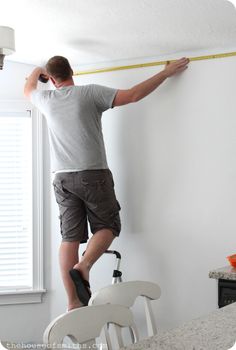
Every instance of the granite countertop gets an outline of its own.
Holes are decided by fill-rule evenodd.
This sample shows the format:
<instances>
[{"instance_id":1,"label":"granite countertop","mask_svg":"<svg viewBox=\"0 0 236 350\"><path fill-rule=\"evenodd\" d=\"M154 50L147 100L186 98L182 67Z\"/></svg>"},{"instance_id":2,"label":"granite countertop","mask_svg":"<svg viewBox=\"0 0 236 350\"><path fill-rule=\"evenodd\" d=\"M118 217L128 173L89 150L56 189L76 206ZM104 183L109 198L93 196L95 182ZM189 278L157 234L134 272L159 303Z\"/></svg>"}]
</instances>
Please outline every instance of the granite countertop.
<instances>
[{"instance_id":1,"label":"granite countertop","mask_svg":"<svg viewBox=\"0 0 236 350\"><path fill-rule=\"evenodd\" d=\"M122 349L129 350L204 350L228 350L236 343L236 303L234 303L214 311L207 316L196 319L185 323L180 327L167 331L160 331L160 333L152 337L140 341L135 344L128 346Z\"/></svg>"},{"instance_id":2,"label":"granite countertop","mask_svg":"<svg viewBox=\"0 0 236 350\"><path fill-rule=\"evenodd\" d=\"M215 279L233 280L236 280L236 268L234 268L230 266L227 266L225 267L213 270L212 269L209 273L209 277Z\"/></svg>"}]
</instances>

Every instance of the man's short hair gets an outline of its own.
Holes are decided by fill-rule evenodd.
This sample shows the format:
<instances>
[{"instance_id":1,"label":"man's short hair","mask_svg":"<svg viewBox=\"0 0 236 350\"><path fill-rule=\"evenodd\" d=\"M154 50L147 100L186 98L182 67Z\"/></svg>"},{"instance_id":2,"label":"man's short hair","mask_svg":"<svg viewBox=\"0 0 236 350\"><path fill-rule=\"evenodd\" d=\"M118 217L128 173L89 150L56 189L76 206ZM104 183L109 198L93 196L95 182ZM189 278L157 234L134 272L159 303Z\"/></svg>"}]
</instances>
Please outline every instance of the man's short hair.
<instances>
[{"instance_id":1,"label":"man's short hair","mask_svg":"<svg viewBox=\"0 0 236 350\"><path fill-rule=\"evenodd\" d=\"M62 82L71 78L72 78L73 74L73 72L68 60L65 57L61 56L55 56L51 58L47 61L46 68L47 73L53 77L56 81L61 82Z\"/></svg>"}]
</instances>

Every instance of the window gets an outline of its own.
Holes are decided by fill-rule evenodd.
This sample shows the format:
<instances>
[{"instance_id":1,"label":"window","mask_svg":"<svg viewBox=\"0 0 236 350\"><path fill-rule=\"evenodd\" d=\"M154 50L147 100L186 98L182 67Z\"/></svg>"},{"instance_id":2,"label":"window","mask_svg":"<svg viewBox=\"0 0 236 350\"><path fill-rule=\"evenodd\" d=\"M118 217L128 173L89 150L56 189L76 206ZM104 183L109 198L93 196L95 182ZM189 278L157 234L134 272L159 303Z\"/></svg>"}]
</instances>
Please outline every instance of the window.
<instances>
[{"instance_id":1,"label":"window","mask_svg":"<svg viewBox=\"0 0 236 350\"><path fill-rule=\"evenodd\" d=\"M30 109L30 106L24 102L0 101L0 304L39 302L41 301L41 295L45 290L43 289L42 242L42 171L41 149L42 145L41 138L41 118L37 112Z\"/></svg>"}]
</instances>

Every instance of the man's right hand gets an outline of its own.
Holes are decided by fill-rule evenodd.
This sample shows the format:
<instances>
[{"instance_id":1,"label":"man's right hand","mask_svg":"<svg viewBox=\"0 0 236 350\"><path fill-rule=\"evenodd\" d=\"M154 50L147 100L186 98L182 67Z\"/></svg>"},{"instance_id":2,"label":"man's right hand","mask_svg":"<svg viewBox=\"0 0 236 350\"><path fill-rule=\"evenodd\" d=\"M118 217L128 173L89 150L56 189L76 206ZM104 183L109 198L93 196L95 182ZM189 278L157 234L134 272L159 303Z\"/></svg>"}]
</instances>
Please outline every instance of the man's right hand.
<instances>
[{"instance_id":1,"label":"man's right hand","mask_svg":"<svg viewBox=\"0 0 236 350\"><path fill-rule=\"evenodd\" d=\"M188 68L188 63L191 61L187 58L182 58L180 59L170 63L167 63L163 72L165 73L167 77L170 77L174 75L183 71Z\"/></svg>"},{"instance_id":2,"label":"man's right hand","mask_svg":"<svg viewBox=\"0 0 236 350\"><path fill-rule=\"evenodd\" d=\"M118 90L115 98L113 102L113 107L124 105L129 103L136 102L148 95L153 91L160 85L169 77L186 70L188 64L190 60L187 58L183 58L176 61L167 64L164 70L150 78L144 81L139 84L134 86L130 89L124 90Z\"/></svg>"}]
</instances>

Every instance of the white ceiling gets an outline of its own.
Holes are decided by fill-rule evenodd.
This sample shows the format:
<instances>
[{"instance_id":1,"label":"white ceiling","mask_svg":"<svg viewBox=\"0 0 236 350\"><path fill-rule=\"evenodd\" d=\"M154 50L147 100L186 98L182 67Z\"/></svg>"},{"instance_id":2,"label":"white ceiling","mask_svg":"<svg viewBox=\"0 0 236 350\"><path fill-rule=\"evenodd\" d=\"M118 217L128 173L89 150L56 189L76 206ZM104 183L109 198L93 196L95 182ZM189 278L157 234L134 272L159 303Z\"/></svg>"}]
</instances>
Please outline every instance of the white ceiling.
<instances>
[{"instance_id":1,"label":"white ceiling","mask_svg":"<svg viewBox=\"0 0 236 350\"><path fill-rule=\"evenodd\" d=\"M143 61L187 52L195 54L202 51L217 52L236 50L236 10L230 1L224 0L0 0L0 25L12 26L15 30L16 42L16 53L6 58L10 60L39 65L44 64L48 58L54 55L63 55L68 57L74 67L81 67L92 64L101 67L107 62L122 61Z\"/></svg>"}]
</instances>

